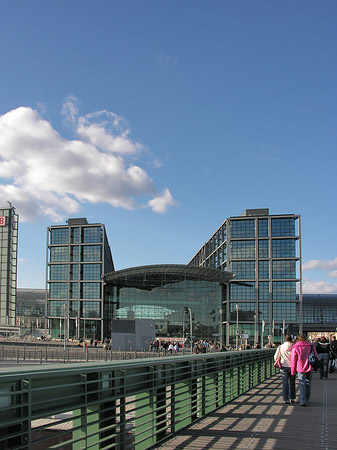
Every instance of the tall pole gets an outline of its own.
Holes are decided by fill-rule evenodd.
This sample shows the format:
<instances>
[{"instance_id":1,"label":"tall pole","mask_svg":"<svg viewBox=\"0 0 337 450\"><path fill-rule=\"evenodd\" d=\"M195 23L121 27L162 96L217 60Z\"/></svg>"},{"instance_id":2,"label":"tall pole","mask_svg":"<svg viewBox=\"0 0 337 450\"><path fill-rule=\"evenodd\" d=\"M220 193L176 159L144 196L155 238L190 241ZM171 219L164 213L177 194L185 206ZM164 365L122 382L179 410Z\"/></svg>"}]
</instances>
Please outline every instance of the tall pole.
<instances>
[{"instance_id":1,"label":"tall pole","mask_svg":"<svg viewBox=\"0 0 337 450\"><path fill-rule=\"evenodd\" d=\"M86 332L85 327L85 316L86 310L87 309L83 308L83 312L84 324L84 341L83 343L85 349Z\"/></svg>"},{"instance_id":2,"label":"tall pole","mask_svg":"<svg viewBox=\"0 0 337 450\"><path fill-rule=\"evenodd\" d=\"M239 346L239 309L240 309L238 304L236 304L236 350L238 350Z\"/></svg>"},{"instance_id":3,"label":"tall pole","mask_svg":"<svg viewBox=\"0 0 337 450\"><path fill-rule=\"evenodd\" d=\"M183 310L182 327L183 346L182 354L184 355L185 345L185 339L186 341L185 336L185 310Z\"/></svg>"},{"instance_id":4,"label":"tall pole","mask_svg":"<svg viewBox=\"0 0 337 450\"><path fill-rule=\"evenodd\" d=\"M66 351L66 304L63 304L64 314L64 351Z\"/></svg>"},{"instance_id":5,"label":"tall pole","mask_svg":"<svg viewBox=\"0 0 337 450\"><path fill-rule=\"evenodd\" d=\"M220 333L219 333L220 335L220 351L222 350L223 344L223 309L219 309L220 321L220 331L219 329Z\"/></svg>"},{"instance_id":6,"label":"tall pole","mask_svg":"<svg viewBox=\"0 0 337 450\"><path fill-rule=\"evenodd\" d=\"M192 326L192 312L190 308L189 307L190 321L190 328L191 344L191 354L193 354L193 341Z\"/></svg>"}]
</instances>

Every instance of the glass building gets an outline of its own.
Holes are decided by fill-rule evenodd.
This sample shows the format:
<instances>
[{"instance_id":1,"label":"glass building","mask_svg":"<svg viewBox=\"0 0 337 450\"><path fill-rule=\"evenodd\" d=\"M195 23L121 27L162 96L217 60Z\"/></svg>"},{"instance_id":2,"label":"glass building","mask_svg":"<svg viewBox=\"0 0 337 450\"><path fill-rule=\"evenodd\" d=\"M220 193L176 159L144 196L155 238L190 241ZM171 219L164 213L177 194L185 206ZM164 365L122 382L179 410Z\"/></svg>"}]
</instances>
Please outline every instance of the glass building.
<instances>
[{"instance_id":1,"label":"glass building","mask_svg":"<svg viewBox=\"0 0 337 450\"><path fill-rule=\"evenodd\" d=\"M0 207L0 292L0 327L11 326L15 326L16 322L16 293L17 271L18 228L18 216L15 212L15 208L9 203L9 207Z\"/></svg>"},{"instance_id":2,"label":"glass building","mask_svg":"<svg viewBox=\"0 0 337 450\"><path fill-rule=\"evenodd\" d=\"M190 261L190 265L223 270L231 272L236 275L235 281L232 281L222 308L224 312L224 333L227 345L232 344L236 341L244 339L251 344L282 341L283 333L302 331L301 245L300 216L292 214L280 215L269 215L269 209L247 209L241 216L227 218L223 223Z\"/></svg>"},{"instance_id":3,"label":"glass building","mask_svg":"<svg viewBox=\"0 0 337 450\"><path fill-rule=\"evenodd\" d=\"M141 320L150 319L155 322L157 338L182 338L184 325L186 321L186 331L190 330L190 323L192 323L192 336L196 339L210 339L222 342L222 309L223 300L226 296L229 281L232 277L231 273L208 268L183 265L156 265L136 267L113 272L103 277L106 284L106 294L114 308L114 317L118 319L136 319ZM185 315L186 310L191 317L192 322Z\"/></svg>"},{"instance_id":4,"label":"glass building","mask_svg":"<svg viewBox=\"0 0 337 450\"><path fill-rule=\"evenodd\" d=\"M48 227L47 236L47 313L49 325L49 332L53 338L61 337L74 338L91 338L102 340L111 317L109 303L105 301L103 279L104 274L114 271L114 266L111 252L107 238L104 225L100 224L89 224L85 218L78 219L68 219L67 224Z\"/></svg>"}]
</instances>

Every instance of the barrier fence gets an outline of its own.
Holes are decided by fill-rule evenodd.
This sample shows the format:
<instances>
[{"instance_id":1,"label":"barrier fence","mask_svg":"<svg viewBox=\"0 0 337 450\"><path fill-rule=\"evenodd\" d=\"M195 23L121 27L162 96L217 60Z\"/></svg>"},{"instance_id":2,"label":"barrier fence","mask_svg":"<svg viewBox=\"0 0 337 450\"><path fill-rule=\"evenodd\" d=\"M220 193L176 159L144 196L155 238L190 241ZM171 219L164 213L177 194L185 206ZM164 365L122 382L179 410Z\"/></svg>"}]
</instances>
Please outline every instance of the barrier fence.
<instances>
[{"instance_id":1,"label":"barrier fence","mask_svg":"<svg viewBox=\"0 0 337 450\"><path fill-rule=\"evenodd\" d=\"M146 450L153 448L173 434L229 402L275 374L273 363L274 350L257 350L241 351L112 362L40 366L36 367L18 367L10 373L4 367L0 369L0 449L15 450L62 449L66 450L89 449Z\"/></svg>"}]
</instances>

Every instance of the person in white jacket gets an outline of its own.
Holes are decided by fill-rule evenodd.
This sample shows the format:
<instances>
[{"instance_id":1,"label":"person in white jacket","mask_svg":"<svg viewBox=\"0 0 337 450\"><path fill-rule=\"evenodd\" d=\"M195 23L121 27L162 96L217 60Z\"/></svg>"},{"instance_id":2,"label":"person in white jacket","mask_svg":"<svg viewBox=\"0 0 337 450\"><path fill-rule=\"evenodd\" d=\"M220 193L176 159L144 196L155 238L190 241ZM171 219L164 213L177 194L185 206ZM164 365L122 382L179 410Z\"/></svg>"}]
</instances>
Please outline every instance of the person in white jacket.
<instances>
[{"instance_id":1,"label":"person in white jacket","mask_svg":"<svg viewBox=\"0 0 337 450\"><path fill-rule=\"evenodd\" d=\"M293 344L291 336L287 335L283 344L278 347L274 355L275 362L279 357L282 367L280 368L280 372L282 376L283 390L283 399L284 403L288 404L291 402L295 402L296 397L295 382L295 376L291 375L291 352Z\"/></svg>"}]
</instances>

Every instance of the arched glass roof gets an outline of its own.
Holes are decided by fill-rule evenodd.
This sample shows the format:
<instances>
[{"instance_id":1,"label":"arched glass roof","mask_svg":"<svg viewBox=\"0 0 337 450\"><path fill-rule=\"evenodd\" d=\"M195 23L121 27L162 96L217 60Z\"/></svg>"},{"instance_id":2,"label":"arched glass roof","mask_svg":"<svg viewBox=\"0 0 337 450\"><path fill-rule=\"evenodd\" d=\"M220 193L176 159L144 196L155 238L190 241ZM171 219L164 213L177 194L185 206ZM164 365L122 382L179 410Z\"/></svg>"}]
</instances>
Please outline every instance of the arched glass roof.
<instances>
[{"instance_id":1,"label":"arched glass roof","mask_svg":"<svg viewBox=\"0 0 337 450\"><path fill-rule=\"evenodd\" d=\"M156 265L140 266L107 273L104 277L104 281L108 284L121 287L132 287L145 290L151 290L157 287L172 283L176 283L184 281L206 281L217 282L221 284L226 284L233 279L235 275L221 270L189 265Z\"/></svg>"}]
</instances>

